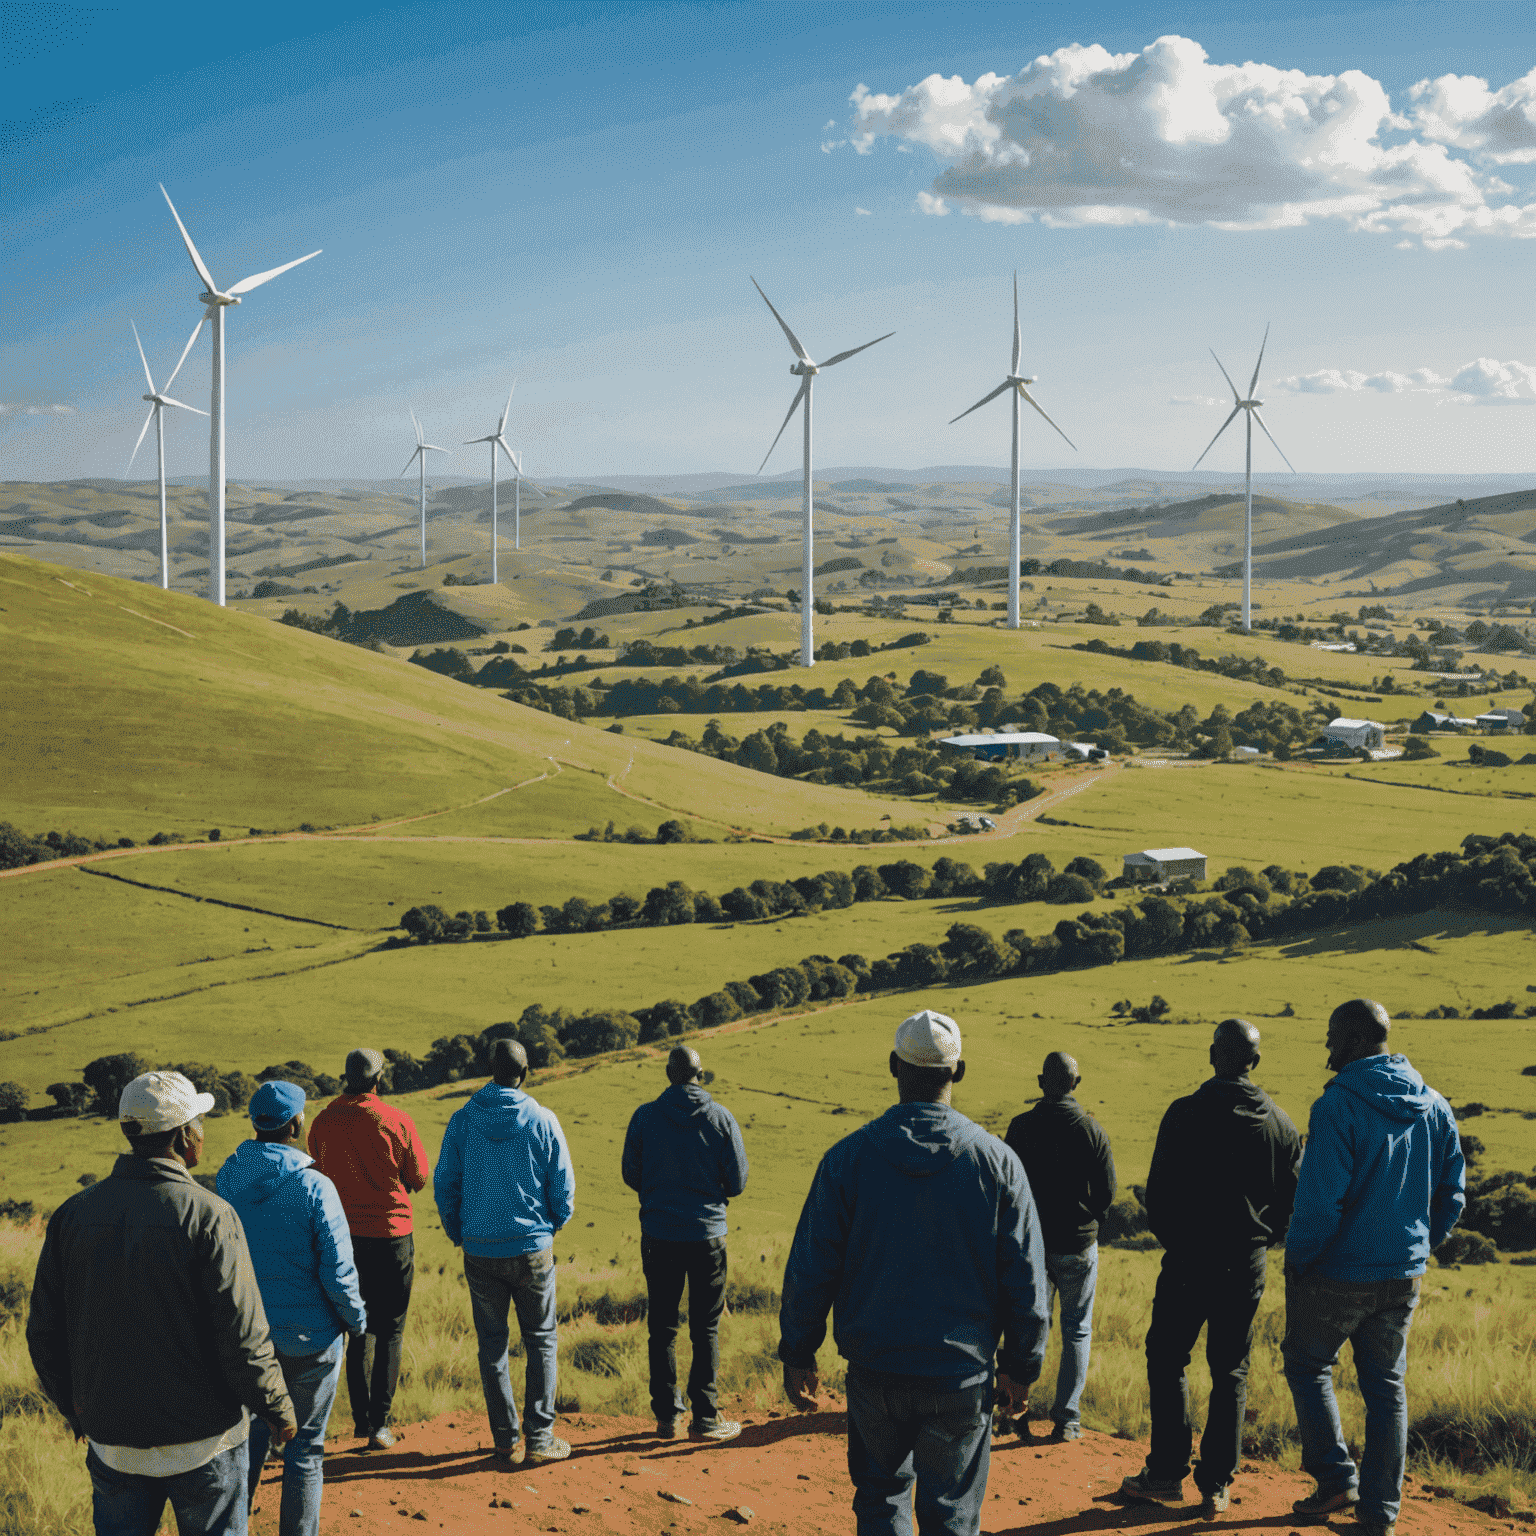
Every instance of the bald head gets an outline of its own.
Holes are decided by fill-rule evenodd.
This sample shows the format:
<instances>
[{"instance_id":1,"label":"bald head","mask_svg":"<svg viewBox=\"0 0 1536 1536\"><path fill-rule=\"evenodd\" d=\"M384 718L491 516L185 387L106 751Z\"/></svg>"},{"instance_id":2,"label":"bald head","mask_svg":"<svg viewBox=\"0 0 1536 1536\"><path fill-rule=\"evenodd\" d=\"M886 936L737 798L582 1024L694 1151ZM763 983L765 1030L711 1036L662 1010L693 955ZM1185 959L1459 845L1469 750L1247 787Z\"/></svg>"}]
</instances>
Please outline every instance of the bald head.
<instances>
[{"instance_id":1,"label":"bald head","mask_svg":"<svg viewBox=\"0 0 1536 1536\"><path fill-rule=\"evenodd\" d=\"M1330 1016L1327 1034L1330 1070L1337 1071L1351 1062L1384 1052L1391 1025L1389 1014L1380 1003L1366 998L1357 998L1340 1005Z\"/></svg>"},{"instance_id":2,"label":"bald head","mask_svg":"<svg viewBox=\"0 0 1536 1536\"><path fill-rule=\"evenodd\" d=\"M1234 1017L1221 1022L1215 1030L1208 1058L1218 1077L1236 1078L1246 1075L1260 1060L1259 1045L1261 1036L1259 1030L1247 1020Z\"/></svg>"},{"instance_id":3,"label":"bald head","mask_svg":"<svg viewBox=\"0 0 1536 1536\"><path fill-rule=\"evenodd\" d=\"M672 1048L668 1057L666 1070L669 1082L675 1085L685 1085L697 1081L702 1072L702 1061L697 1051L690 1047L679 1045Z\"/></svg>"},{"instance_id":4,"label":"bald head","mask_svg":"<svg viewBox=\"0 0 1536 1536\"><path fill-rule=\"evenodd\" d=\"M1071 1094L1081 1081L1078 1065L1074 1058L1065 1052L1055 1051L1046 1057L1037 1080L1043 1093L1049 1098L1060 1098Z\"/></svg>"},{"instance_id":5,"label":"bald head","mask_svg":"<svg viewBox=\"0 0 1536 1536\"><path fill-rule=\"evenodd\" d=\"M493 1078L499 1087L517 1087L523 1082L528 1070L528 1059L524 1046L516 1039L502 1038L493 1042L490 1053L490 1062Z\"/></svg>"}]
</instances>

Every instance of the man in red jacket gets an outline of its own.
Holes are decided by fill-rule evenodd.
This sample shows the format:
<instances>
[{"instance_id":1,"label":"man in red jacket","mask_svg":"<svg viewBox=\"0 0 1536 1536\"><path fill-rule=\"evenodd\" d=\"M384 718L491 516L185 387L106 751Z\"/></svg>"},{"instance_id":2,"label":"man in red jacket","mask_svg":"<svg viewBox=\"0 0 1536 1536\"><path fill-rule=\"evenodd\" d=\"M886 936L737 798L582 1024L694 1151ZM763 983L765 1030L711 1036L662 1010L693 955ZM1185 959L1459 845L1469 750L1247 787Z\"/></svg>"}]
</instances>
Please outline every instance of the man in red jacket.
<instances>
[{"instance_id":1,"label":"man in red jacket","mask_svg":"<svg viewBox=\"0 0 1536 1536\"><path fill-rule=\"evenodd\" d=\"M379 1098L379 1085L386 1063L379 1051L361 1047L347 1055L344 1092L316 1115L308 1136L308 1149L320 1172L334 1182L349 1224L358 1279L367 1317L366 1331L348 1345L346 1372L356 1435L374 1449L386 1449L396 1441L388 1422L399 1373L404 1326L414 1277L413 1211L409 1192L424 1189L430 1174L426 1153L412 1118Z\"/></svg>"}]
</instances>

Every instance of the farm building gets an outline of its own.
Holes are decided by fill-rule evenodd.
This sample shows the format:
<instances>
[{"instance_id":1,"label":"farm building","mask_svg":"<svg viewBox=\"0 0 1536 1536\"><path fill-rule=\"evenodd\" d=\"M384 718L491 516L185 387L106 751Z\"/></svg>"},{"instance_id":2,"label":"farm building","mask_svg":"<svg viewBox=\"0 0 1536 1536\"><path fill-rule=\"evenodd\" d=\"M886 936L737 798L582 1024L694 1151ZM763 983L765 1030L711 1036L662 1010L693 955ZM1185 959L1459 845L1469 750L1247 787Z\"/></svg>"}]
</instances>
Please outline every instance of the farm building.
<instances>
[{"instance_id":1,"label":"farm building","mask_svg":"<svg viewBox=\"0 0 1536 1536\"><path fill-rule=\"evenodd\" d=\"M1108 757L1108 751L1090 742L1068 742L1063 744L1064 755L1070 760L1081 761L1105 761Z\"/></svg>"},{"instance_id":2,"label":"farm building","mask_svg":"<svg viewBox=\"0 0 1536 1536\"><path fill-rule=\"evenodd\" d=\"M1324 739L1352 749L1363 747L1368 750L1379 750L1384 744L1384 727L1379 723L1367 720L1340 717L1331 721L1323 730Z\"/></svg>"},{"instance_id":3,"label":"farm building","mask_svg":"<svg viewBox=\"0 0 1536 1536\"><path fill-rule=\"evenodd\" d=\"M1413 723L1411 730L1419 733L1438 730L1458 731L1473 728L1476 723L1473 719L1458 717L1447 713L1425 710Z\"/></svg>"},{"instance_id":4,"label":"farm building","mask_svg":"<svg viewBox=\"0 0 1536 1536\"><path fill-rule=\"evenodd\" d=\"M1008 758L1030 761L1041 761L1061 757L1063 748L1060 739L1047 734L1032 732L998 732L991 734L963 734L942 738L939 745L967 753L982 761L997 761Z\"/></svg>"},{"instance_id":5,"label":"farm building","mask_svg":"<svg viewBox=\"0 0 1536 1536\"><path fill-rule=\"evenodd\" d=\"M1475 719L1476 726L1485 733L1518 733L1524 730L1526 723L1526 717L1521 710L1509 708L1495 708L1477 715Z\"/></svg>"},{"instance_id":6,"label":"farm building","mask_svg":"<svg viewBox=\"0 0 1536 1536\"><path fill-rule=\"evenodd\" d=\"M1165 881L1170 879L1186 877L1202 881L1206 878L1207 856L1186 846L1142 851L1124 855L1123 872L1126 879L1134 881Z\"/></svg>"}]
</instances>

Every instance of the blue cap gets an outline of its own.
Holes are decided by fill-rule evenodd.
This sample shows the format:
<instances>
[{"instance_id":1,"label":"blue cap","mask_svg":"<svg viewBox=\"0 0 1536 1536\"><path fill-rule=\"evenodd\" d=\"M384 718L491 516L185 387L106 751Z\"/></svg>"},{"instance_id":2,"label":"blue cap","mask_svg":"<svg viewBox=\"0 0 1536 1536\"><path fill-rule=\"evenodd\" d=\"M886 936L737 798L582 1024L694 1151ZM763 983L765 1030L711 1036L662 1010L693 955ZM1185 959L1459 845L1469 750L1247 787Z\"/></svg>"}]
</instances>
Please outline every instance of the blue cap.
<instances>
[{"instance_id":1,"label":"blue cap","mask_svg":"<svg viewBox=\"0 0 1536 1536\"><path fill-rule=\"evenodd\" d=\"M258 1130L270 1131L278 1129L287 1124L297 1115L303 1112L307 1101L303 1088L288 1081L274 1080L263 1083L252 1096L248 1106L250 1118Z\"/></svg>"}]
</instances>

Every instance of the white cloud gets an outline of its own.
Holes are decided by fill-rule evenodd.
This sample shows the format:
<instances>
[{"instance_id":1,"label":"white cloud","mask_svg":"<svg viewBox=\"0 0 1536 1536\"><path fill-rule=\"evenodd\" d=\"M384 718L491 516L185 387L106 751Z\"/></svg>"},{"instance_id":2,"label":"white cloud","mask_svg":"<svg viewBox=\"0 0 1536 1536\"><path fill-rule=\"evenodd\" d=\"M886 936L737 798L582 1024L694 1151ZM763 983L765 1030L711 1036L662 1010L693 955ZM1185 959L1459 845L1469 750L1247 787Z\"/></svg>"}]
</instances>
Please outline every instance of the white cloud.
<instances>
[{"instance_id":1,"label":"white cloud","mask_svg":"<svg viewBox=\"0 0 1536 1536\"><path fill-rule=\"evenodd\" d=\"M1536 72L1496 92L1471 77L1448 76L1414 87L1408 116L1395 113L1383 85L1358 69L1324 77L1262 64L1213 65L1197 42L1165 35L1139 53L1112 54L1100 46L1072 45L1033 60L1015 75L985 74L973 83L933 75L895 96L855 89L851 144L865 155L883 138L925 147L948 164L917 202L923 213L963 212L994 222L1038 221L1053 226L1203 224L1235 230L1281 228L1336 218L1356 229L1407 236L1432 249L1458 248L1478 234L1536 238L1536 200L1529 189L1519 193L1490 169L1536 163Z\"/></svg>"},{"instance_id":2,"label":"white cloud","mask_svg":"<svg viewBox=\"0 0 1536 1536\"><path fill-rule=\"evenodd\" d=\"M0 402L0 415L8 415L17 414L35 416L68 416L76 414L76 407L59 403L39 405L14 402Z\"/></svg>"},{"instance_id":3,"label":"white cloud","mask_svg":"<svg viewBox=\"0 0 1536 1536\"><path fill-rule=\"evenodd\" d=\"M1170 398L1168 403L1175 406L1209 408L1222 406L1229 403L1219 398L1202 395L1177 395Z\"/></svg>"},{"instance_id":4,"label":"white cloud","mask_svg":"<svg viewBox=\"0 0 1536 1536\"><path fill-rule=\"evenodd\" d=\"M860 206L855 206L855 214L861 216L872 216L871 210Z\"/></svg>"},{"instance_id":5,"label":"white cloud","mask_svg":"<svg viewBox=\"0 0 1536 1536\"><path fill-rule=\"evenodd\" d=\"M1423 393L1447 397L1443 403L1468 404L1494 404L1536 401L1536 367L1519 362L1480 358L1467 363L1447 378L1426 367L1409 374L1387 371L1372 374L1332 368L1276 380L1275 388L1295 393L1323 394L1377 392L1386 394Z\"/></svg>"}]
</instances>

